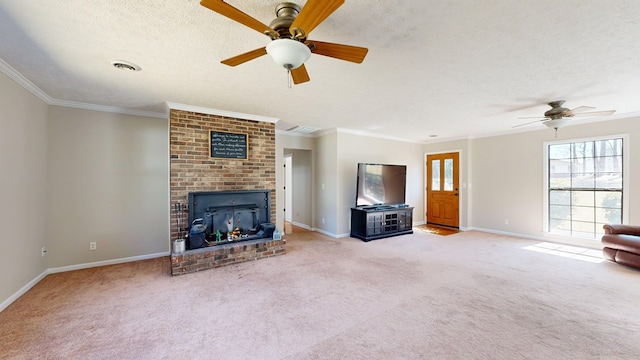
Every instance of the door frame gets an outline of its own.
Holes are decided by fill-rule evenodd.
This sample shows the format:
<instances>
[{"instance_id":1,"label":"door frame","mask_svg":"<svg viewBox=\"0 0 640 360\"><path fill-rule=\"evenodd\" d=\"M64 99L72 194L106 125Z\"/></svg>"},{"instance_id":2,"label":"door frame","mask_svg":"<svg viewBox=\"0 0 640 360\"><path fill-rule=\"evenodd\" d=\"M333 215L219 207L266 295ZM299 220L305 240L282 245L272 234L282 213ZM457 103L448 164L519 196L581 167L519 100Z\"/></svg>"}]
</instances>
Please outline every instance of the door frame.
<instances>
[{"instance_id":1,"label":"door frame","mask_svg":"<svg viewBox=\"0 0 640 360\"><path fill-rule=\"evenodd\" d=\"M285 196L284 219L285 222L293 222L293 158L293 154L285 154L284 157L284 192Z\"/></svg>"},{"instance_id":2,"label":"door frame","mask_svg":"<svg viewBox=\"0 0 640 360\"><path fill-rule=\"evenodd\" d=\"M463 190L466 190L466 181L463 181L463 175L461 171L462 167L463 151L459 149L451 150L436 151L424 153L423 162L423 207L424 225L428 224L427 217L427 213L428 207L427 203L428 199L428 193L427 188L429 180L428 178L427 159L429 155L438 155L450 153L458 153L458 168L457 170L459 183L458 196L458 212L457 216L458 220L458 229L463 230L461 213Z\"/></svg>"}]
</instances>

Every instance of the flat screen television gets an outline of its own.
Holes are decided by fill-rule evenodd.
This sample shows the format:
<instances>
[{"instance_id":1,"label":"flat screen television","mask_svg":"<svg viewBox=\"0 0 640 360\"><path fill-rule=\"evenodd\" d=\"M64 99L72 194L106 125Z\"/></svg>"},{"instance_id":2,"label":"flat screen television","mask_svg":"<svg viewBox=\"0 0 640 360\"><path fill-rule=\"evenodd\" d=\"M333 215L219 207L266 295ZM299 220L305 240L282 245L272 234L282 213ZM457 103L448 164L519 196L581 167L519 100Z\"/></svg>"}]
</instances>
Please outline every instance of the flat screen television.
<instances>
[{"instance_id":1,"label":"flat screen television","mask_svg":"<svg viewBox=\"0 0 640 360\"><path fill-rule=\"evenodd\" d=\"M400 165L376 164L363 163L359 163L357 174L356 207L372 206L377 205L392 205L405 204L406 182L406 165Z\"/></svg>"}]
</instances>

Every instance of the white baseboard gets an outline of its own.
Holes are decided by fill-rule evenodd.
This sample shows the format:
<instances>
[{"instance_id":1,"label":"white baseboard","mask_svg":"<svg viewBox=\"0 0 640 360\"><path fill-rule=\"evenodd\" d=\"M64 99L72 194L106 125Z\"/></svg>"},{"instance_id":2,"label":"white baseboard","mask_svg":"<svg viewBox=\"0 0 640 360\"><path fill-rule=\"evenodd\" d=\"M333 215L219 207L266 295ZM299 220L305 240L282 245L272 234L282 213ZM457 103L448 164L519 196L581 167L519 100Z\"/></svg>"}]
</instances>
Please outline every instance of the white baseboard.
<instances>
[{"instance_id":1,"label":"white baseboard","mask_svg":"<svg viewBox=\"0 0 640 360\"><path fill-rule=\"evenodd\" d=\"M528 235L519 233L508 232L497 230L472 227L467 230L472 230L489 233L508 236L544 242L548 242L581 247L599 250L603 249L600 241L593 241L593 240L570 237L554 235L554 234L543 233L539 236Z\"/></svg>"},{"instance_id":2,"label":"white baseboard","mask_svg":"<svg viewBox=\"0 0 640 360\"><path fill-rule=\"evenodd\" d=\"M300 223L298 222L289 222L293 225L297 227L299 227L309 231L313 231L313 230L309 225Z\"/></svg>"},{"instance_id":3,"label":"white baseboard","mask_svg":"<svg viewBox=\"0 0 640 360\"><path fill-rule=\"evenodd\" d=\"M314 229L313 230L313 231L318 232L327 236L335 238L339 238L338 237L337 235L321 229L316 229L318 228Z\"/></svg>"},{"instance_id":4,"label":"white baseboard","mask_svg":"<svg viewBox=\"0 0 640 360\"><path fill-rule=\"evenodd\" d=\"M51 274L77 270L117 264L142 260L146 260L170 255L170 252L162 252L164 253L159 253L123 258L101 261L68 266L53 268L49 268L25 285L15 293L1 303L0 304L0 312L7 308L11 304L27 292L34 286L48 275Z\"/></svg>"},{"instance_id":5,"label":"white baseboard","mask_svg":"<svg viewBox=\"0 0 640 360\"><path fill-rule=\"evenodd\" d=\"M104 266L112 265L142 260L146 260L170 255L170 252L165 252L161 253L149 254L131 257L115 259L100 261L96 262L73 265L61 267L51 268L47 270L49 275L50 274L71 271L90 268Z\"/></svg>"},{"instance_id":6,"label":"white baseboard","mask_svg":"<svg viewBox=\"0 0 640 360\"><path fill-rule=\"evenodd\" d=\"M471 227L466 229L466 231L476 231L489 233L514 237L523 238L534 240L537 240L544 241L544 239L540 237L537 237L528 235L518 234L520 233L507 232L498 230L481 228L473 227Z\"/></svg>"},{"instance_id":7,"label":"white baseboard","mask_svg":"<svg viewBox=\"0 0 640 360\"><path fill-rule=\"evenodd\" d=\"M331 233L321 229L313 228L305 224L298 223L294 222L291 224L309 231L318 232L333 238L338 238L349 237L351 233L337 234Z\"/></svg>"},{"instance_id":8,"label":"white baseboard","mask_svg":"<svg viewBox=\"0 0 640 360\"><path fill-rule=\"evenodd\" d=\"M47 269L45 271L29 282L16 292L0 304L0 313L11 304L23 295L39 282L43 279L49 274Z\"/></svg>"}]
</instances>

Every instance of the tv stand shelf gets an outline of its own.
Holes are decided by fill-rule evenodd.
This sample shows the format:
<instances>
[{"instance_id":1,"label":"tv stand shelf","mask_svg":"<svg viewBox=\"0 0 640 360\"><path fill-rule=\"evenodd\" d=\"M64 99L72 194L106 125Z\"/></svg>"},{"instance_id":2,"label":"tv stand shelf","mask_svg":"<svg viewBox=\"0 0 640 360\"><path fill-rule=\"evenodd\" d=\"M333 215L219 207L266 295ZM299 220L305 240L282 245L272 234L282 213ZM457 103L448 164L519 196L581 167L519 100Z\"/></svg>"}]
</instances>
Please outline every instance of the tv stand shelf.
<instances>
[{"instance_id":1,"label":"tv stand shelf","mask_svg":"<svg viewBox=\"0 0 640 360\"><path fill-rule=\"evenodd\" d=\"M366 241L395 236L413 233L412 226L412 217L413 207L409 207L405 205L399 205L395 206L373 206L357 207L351 208L351 231L350 236Z\"/></svg>"}]
</instances>

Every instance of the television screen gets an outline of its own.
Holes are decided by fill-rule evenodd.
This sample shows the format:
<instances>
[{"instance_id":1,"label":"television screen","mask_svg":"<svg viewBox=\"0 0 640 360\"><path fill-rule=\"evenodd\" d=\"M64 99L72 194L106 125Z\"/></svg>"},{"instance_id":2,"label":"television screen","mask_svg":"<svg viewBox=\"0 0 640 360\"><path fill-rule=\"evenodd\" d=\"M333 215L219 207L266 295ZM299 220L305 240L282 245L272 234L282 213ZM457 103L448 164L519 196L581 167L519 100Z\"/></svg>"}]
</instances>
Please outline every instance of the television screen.
<instances>
[{"instance_id":1,"label":"television screen","mask_svg":"<svg viewBox=\"0 0 640 360\"><path fill-rule=\"evenodd\" d=\"M394 165L376 164L358 163L356 198L356 206L388 205L405 204L406 165Z\"/></svg>"}]
</instances>

